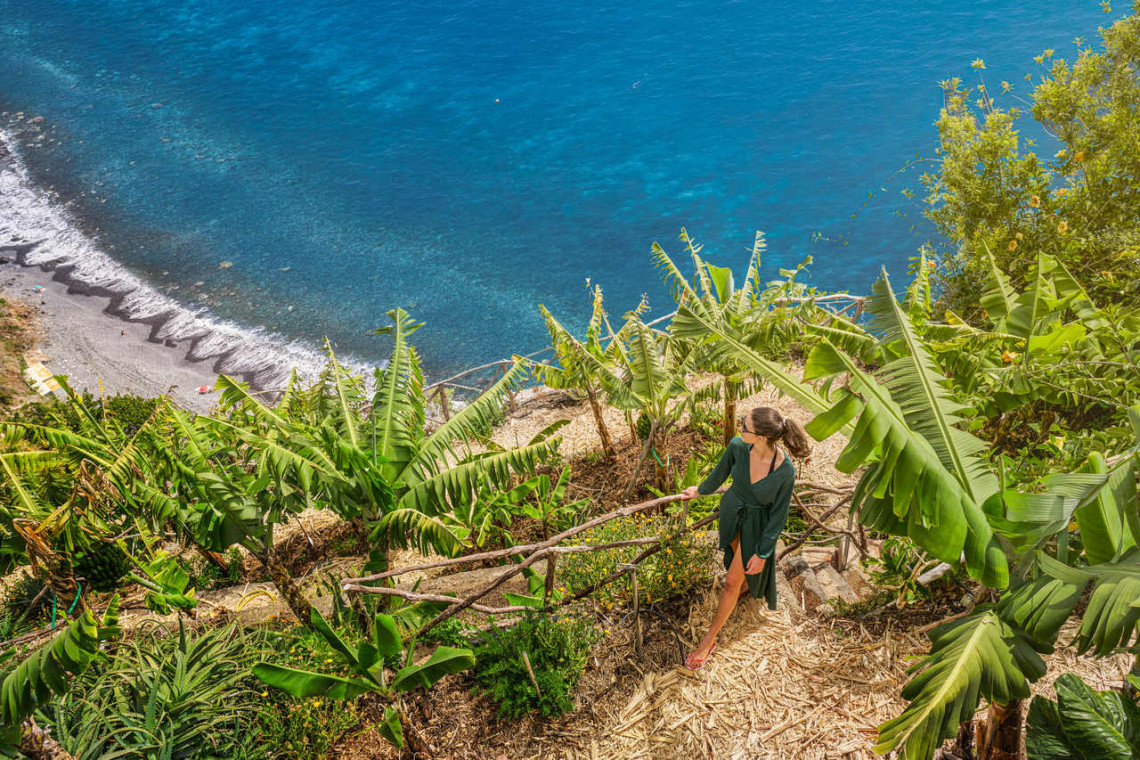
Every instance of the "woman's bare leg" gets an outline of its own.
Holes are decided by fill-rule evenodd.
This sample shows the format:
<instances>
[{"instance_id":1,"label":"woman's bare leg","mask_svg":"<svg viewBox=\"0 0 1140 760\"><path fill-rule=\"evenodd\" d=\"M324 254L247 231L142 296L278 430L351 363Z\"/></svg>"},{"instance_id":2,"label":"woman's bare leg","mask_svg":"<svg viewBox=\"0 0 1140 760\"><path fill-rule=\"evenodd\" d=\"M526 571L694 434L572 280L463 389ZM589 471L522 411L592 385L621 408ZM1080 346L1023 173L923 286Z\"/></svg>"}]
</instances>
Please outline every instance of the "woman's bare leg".
<instances>
[{"instance_id":1,"label":"woman's bare leg","mask_svg":"<svg viewBox=\"0 0 1140 760\"><path fill-rule=\"evenodd\" d=\"M708 657L709 651L715 642L717 636L736 606L746 579L739 549L739 537L732 542L733 554L724 588L720 597L716 613L708 631L698 646L685 662L691 667L699 667Z\"/></svg>"}]
</instances>

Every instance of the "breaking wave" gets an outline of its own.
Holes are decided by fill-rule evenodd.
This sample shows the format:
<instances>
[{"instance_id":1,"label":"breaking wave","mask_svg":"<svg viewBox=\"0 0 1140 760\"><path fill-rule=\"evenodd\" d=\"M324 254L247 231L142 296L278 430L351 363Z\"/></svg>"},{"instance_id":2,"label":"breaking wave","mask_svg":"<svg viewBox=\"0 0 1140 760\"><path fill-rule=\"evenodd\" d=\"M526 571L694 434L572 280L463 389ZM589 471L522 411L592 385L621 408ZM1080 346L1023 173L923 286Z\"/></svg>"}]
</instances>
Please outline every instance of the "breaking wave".
<instances>
[{"instance_id":1,"label":"breaking wave","mask_svg":"<svg viewBox=\"0 0 1140 760\"><path fill-rule=\"evenodd\" d=\"M0 130L0 252L15 256L16 263L53 273L53 279L67 286L69 293L109 299L105 312L128 322L146 324L151 328L147 340L180 350L192 362L212 362L212 372L237 377L259 389L278 388L285 383L294 367L304 378L315 378L326 361L322 352L314 346L272 334L262 327L245 327L214 317L205 306L187 306L154 289L101 250L96 240L82 230L65 207L33 183L12 137ZM366 365L346 358L345 364L360 372Z\"/></svg>"}]
</instances>

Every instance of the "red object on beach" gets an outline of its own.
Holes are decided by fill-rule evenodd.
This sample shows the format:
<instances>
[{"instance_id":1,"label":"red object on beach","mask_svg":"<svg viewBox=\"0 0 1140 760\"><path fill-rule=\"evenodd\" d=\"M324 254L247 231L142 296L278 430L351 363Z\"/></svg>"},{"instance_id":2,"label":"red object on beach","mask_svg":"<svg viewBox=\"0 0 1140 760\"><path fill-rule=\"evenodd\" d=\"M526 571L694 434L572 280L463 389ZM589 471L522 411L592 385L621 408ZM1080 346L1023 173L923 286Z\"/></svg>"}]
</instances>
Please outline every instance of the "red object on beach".
<instances>
[{"instance_id":1,"label":"red object on beach","mask_svg":"<svg viewBox=\"0 0 1140 760\"><path fill-rule=\"evenodd\" d=\"M208 386L204 385L198 388L198 392L201 394L205 394L206 393L210 390Z\"/></svg>"}]
</instances>

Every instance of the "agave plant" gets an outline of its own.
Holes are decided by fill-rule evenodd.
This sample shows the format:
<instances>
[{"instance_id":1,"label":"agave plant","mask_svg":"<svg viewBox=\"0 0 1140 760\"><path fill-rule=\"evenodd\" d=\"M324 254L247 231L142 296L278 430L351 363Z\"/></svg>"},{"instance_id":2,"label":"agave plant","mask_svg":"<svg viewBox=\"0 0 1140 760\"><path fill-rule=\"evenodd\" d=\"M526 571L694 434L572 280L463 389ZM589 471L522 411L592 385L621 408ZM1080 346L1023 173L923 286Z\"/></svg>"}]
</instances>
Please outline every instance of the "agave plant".
<instances>
[{"instance_id":1,"label":"agave plant","mask_svg":"<svg viewBox=\"0 0 1140 760\"><path fill-rule=\"evenodd\" d=\"M227 757L259 756L253 745L257 742L255 696L248 677L248 651L257 645L256 637L233 625L191 634L180 626L177 635L157 627L144 628L127 644L121 645L107 666L92 677L83 679L70 693L43 711L55 737L76 760L95 760L114 756L166 758Z\"/></svg>"}]
</instances>

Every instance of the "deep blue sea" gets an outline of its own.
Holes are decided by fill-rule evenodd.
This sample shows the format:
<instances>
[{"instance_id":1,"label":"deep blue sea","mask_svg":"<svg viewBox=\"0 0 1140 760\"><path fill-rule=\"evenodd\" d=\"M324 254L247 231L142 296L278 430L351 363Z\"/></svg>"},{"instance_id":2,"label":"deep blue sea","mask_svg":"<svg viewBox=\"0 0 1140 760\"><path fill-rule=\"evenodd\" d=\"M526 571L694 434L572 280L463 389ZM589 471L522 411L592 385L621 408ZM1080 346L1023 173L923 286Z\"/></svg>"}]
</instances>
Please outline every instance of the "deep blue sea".
<instances>
[{"instance_id":1,"label":"deep blue sea","mask_svg":"<svg viewBox=\"0 0 1140 760\"><path fill-rule=\"evenodd\" d=\"M619 316L647 291L658 315L672 307L648 254L654 240L684 259L677 235L682 225L701 241L712 263L743 268L757 229L768 233L767 273L813 255L812 283L864 293L881 265L902 280L908 259L933 232L921 220L921 203L901 197L928 165L886 181L914 155L934 157L942 80L958 74L977 84L970 62L983 57L991 91L1008 79L1023 98L1031 92L1022 75L1041 71L1032 59L1047 47L1072 58L1074 36L1097 41L1097 27L1121 16L1087 0L962 0L952 3L898 1L580 2L260 0L0 0L0 105L26 118L7 127L34 182L49 188L104 252L158 292L220 320L318 346L325 335L342 351L368 361L384 357L386 344L370 334L399 305L427 324L415 337L432 375L546 345L538 302L577 326L588 314L587 278L603 285L611 312ZM43 116L41 141L20 130L31 116Z\"/></svg>"}]
</instances>

